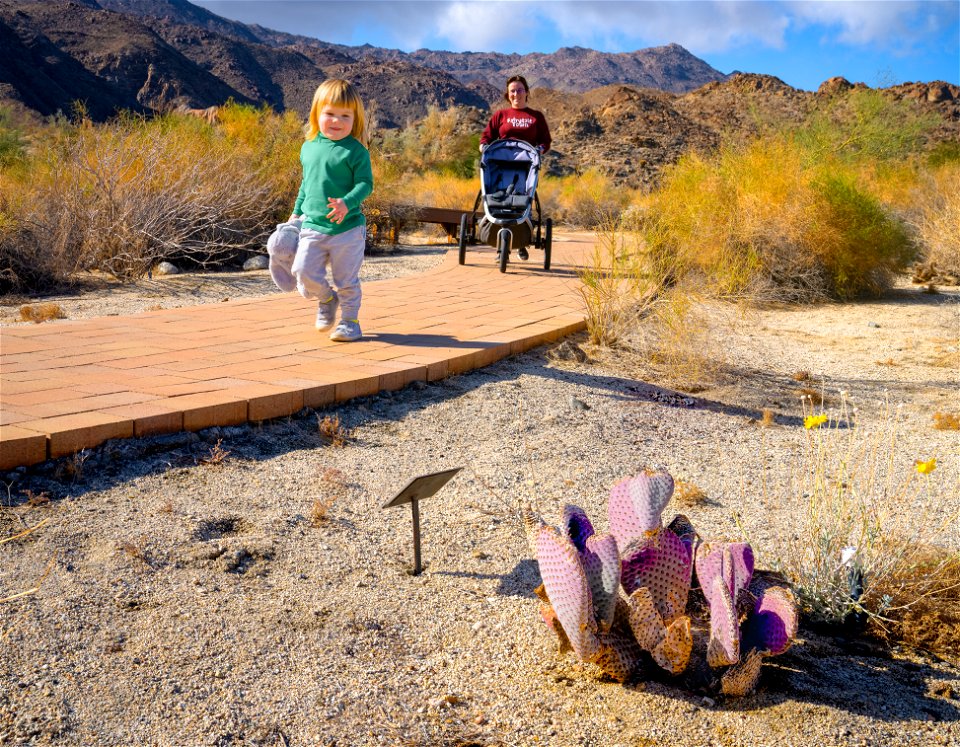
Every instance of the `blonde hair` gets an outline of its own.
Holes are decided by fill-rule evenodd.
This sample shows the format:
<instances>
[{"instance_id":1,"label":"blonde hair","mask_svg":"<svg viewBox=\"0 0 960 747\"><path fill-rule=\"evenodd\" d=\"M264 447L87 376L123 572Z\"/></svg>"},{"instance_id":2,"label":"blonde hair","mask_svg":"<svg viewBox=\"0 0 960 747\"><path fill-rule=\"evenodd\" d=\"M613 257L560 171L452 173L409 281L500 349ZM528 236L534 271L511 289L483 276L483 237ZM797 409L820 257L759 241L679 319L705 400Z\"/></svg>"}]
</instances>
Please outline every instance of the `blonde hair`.
<instances>
[{"instance_id":1,"label":"blonde hair","mask_svg":"<svg viewBox=\"0 0 960 747\"><path fill-rule=\"evenodd\" d=\"M354 114L354 118L351 135L366 147L367 143L367 137L364 106L356 90L348 81L340 79L328 79L318 87L313 97L306 133L307 140L313 140L320 131L319 118L321 110L327 105L346 108L350 108Z\"/></svg>"}]
</instances>

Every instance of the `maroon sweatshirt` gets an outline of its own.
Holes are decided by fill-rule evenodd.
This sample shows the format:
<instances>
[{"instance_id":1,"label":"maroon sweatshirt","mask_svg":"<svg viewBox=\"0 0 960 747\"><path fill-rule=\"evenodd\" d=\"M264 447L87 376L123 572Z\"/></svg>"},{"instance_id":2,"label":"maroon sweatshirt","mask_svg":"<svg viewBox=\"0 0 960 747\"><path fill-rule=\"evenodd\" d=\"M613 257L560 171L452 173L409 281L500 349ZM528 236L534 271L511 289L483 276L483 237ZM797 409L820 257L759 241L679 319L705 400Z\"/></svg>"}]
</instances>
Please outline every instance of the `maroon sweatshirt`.
<instances>
[{"instance_id":1,"label":"maroon sweatshirt","mask_svg":"<svg viewBox=\"0 0 960 747\"><path fill-rule=\"evenodd\" d=\"M484 145L499 139L514 138L527 142L534 146L543 146L544 152L550 149L551 138L545 117L541 112L527 108L522 109L506 108L495 112L480 138L480 143Z\"/></svg>"}]
</instances>

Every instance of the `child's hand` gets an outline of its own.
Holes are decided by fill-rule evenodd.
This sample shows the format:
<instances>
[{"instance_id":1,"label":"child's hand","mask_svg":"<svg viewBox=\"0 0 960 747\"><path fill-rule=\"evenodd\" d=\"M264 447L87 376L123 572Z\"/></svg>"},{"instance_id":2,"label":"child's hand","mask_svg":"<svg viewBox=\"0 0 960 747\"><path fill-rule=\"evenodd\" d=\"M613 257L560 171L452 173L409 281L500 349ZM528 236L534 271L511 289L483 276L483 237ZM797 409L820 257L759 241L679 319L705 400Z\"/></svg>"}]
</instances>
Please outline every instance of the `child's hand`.
<instances>
[{"instance_id":1,"label":"child's hand","mask_svg":"<svg viewBox=\"0 0 960 747\"><path fill-rule=\"evenodd\" d=\"M342 198L328 198L328 206L330 210L326 217L330 220L336 223L342 223L347 214L349 209L348 207Z\"/></svg>"}]
</instances>

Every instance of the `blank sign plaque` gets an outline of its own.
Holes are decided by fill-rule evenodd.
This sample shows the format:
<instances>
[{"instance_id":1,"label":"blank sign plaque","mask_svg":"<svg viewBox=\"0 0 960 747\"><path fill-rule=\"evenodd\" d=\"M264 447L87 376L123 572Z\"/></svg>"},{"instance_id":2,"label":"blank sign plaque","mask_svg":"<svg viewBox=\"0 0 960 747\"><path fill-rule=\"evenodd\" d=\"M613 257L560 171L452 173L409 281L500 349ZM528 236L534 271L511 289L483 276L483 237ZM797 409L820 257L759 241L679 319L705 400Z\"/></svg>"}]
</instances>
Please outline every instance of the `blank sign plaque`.
<instances>
[{"instance_id":1,"label":"blank sign plaque","mask_svg":"<svg viewBox=\"0 0 960 747\"><path fill-rule=\"evenodd\" d=\"M419 501L435 494L454 476L463 468L458 467L452 469L417 477L413 479L394 497L383 504L382 508L388 508L410 503L411 505L413 523L414 563L413 575L419 575L422 569L421 563L419 515Z\"/></svg>"}]
</instances>

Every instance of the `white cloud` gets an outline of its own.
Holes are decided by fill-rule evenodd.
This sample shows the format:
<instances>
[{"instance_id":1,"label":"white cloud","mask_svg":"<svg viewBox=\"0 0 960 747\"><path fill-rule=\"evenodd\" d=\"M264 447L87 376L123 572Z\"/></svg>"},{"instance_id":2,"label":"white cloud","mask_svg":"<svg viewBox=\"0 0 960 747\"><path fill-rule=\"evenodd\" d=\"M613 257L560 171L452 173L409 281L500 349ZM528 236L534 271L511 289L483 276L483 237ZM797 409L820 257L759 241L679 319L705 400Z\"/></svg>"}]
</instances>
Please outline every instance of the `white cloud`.
<instances>
[{"instance_id":1,"label":"white cloud","mask_svg":"<svg viewBox=\"0 0 960 747\"><path fill-rule=\"evenodd\" d=\"M788 20L777 3L700 1L694 2L662 2L630 2L626 1L574 3L564 2L541 4L542 13L568 42L592 46L598 39L617 42L617 46L631 49L674 42L699 53L724 50L743 45L756 43L775 48L782 48Z\"/></svg>"},{"instance_id":2,"label":"white cloud","mask_svg":"<svg viewBox=\"0 0 960 747\"><path fill-rule=\"evenodd\" d=\"M456 51L486 51L498 49L506 42L523 44L524 40L532 36L538 23L543 23L539 16L539 4L516 2L459 2L427 3L435 18L434 33L449 42L449 48Z\"/></svg>"},{"instance_id":3,"label":"white cloud","mask_svg":"<svg viewBox=\"0 0 960 747\"><path fill-rule=\"evenodd\" d=\"M372 38L376 44L409 50L424 46L436 49L484 51L544 48L544 43L534 43L532 37L561 44L626 51L676 41L697 55L753 47L784 49L789 31L821 31L824 41L858 47L909 48L929 35L957 25L960 5L954 0L498 0L493 2L464 0L194 0L198 4L231 18L342 43L361 43Z\"/></svg>"}]
</instances>

